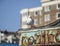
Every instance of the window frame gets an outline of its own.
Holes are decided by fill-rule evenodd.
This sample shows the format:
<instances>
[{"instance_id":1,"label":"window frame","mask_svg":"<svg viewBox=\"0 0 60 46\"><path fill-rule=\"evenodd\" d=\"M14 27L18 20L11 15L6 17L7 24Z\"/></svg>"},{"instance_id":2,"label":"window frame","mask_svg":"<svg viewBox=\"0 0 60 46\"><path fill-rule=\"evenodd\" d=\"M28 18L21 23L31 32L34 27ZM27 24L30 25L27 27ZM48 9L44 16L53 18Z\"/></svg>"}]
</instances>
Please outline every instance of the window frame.
<instances>
[{"instance_id":1,"label":"window frame","mask_svg":"<svg viewBox=\"0 0 60 46\"><path fill-rule=\"evenodd\" d=\"M56 12L56 19L60 19L60 17L58 17L58 13L59 15L60 13L59 11L57 14Z\"/></svg>"},{"instance_id":2,"label":"window frame","mask_svg":"<svg viewBox=\"0 0 60 46\"><path fill-rule=\"evenodd\" d=\"M53 1L55 0L51 0L49 1Z\"/></svg>"},{"instance_id":3,"label":"window frame","mask_svg":"<svg viewBox=\"0 0 60 46\"><path fill-rule=\"evenodd\" d=\"M26 21L28 17L26 16L22 16L22 22Z\"/></svg>"},{"instance_id":4,"label":"window frame","mask_svg":"<svg viewBox=\"0 0 60 46\"><path fill-rule=\"evenodd\" d=\"M50 11L50 7L52 6L49 5L44 7L44 11L46 12Z\"/></svg>"},{"instance_id":5,"label":"window frame","mask_svg":"<svg viewBox=\"0 0 60 46\"><path fill-rule=\"evenodd\" d=\"M34 25L38 25L38 20L36 19L34 19Z\"/></svg>"},{"instance_id":6,"label":"window frame","mask_svg":"<svg viewBox=\"0 0 60 46\"><path fill-rule=\"evenodd\" d=\"M59 2L56 6L57 9L60 9L58 6L58 4L60 4Z\"/></svg>"},{"instance_id":7,"label":"window frame","mask_svg":"<svg viewBox=\"0 0 60 46\"><path fill-rule=\"evenodd\" d=\"M35 11L34 12L34 16L37 16L38 15L38 11ZM37 12L37 14L35 13Z\"/></svg>"},{"instance_id":8,"label":"window frame","mask_svg":"<svg viewBox=\"0 0 60 46\"><path fill-rule=\"evenodd\" d=\"M42 18L38 19L40 20L39 23L42 24Z\"/></svg>"},{"instance_id":9,"label":"window frame","mask_svg":"<svg viewBox=\"0 0 60 46\"><path fill-rule=\"evenodd\" d=\"M40 9L39 14L41 17L42 15L42 11Z\"/></svg>"},{"instance_id":10,"label":"window frame","mask_svg":"<svg viewBox=\"0 0 60 46\"><path fill-rule=\"evenodd\" d=\"M44 14L44 20L45 22L50 21L50 14L46 14L45 16ZM48 18L48 16L49 16L49 17Z\"/></svg>"}]
</instances>

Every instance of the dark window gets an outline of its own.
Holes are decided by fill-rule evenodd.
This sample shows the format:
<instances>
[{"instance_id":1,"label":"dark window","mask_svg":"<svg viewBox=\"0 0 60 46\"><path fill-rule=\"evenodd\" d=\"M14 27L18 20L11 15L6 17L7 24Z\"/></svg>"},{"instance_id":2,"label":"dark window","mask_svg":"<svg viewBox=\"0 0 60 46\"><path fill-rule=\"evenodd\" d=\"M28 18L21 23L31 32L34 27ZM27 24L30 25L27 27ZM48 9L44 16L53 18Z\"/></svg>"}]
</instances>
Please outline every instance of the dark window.
<instances>
[{"instance_id":1,"label":"dark window","mask_svg":"<svg viewBox=\"0 0 60 46\"><path fill-rule=\"evenodd\" d=\"M50 0L53 1L55 0Z\"/></svg>"},{"instance_id":2,"label":"dark window","mask_svg":"<svg viewBox=\"0 0 60 46\"><path fill-rule=\"evenodd\" d=\"M38 15L38 11L34 11L34 16L37 16Z\"/></svg>"},{"instance_id":3,"label":"dark window","mask_svg":"<svg viewBox=\"0 0 60 46\"><path fill-rule=\"evenodd\" d=\"M60 14L58 14L58 18L60 18Z\"/></svg>"},{"instance_id":4,"label":"dark window","mask_svg":"<svg viewBox=\"0 0 60 46\"><path fill-rule=\"evenodd\" d=\"M58 4L58 8L60 8L60 4Z\"/></svg>"},{"instance_id":5,"label":"dark window","mask_svg":"<svg viewBox=\"0 0 60 46\"><path fill-rule=\"evenodd\" d=\"M49 9L51 9L51 6L49 6Z\"/></svg>"},{"instance_id":6,"label":"dark window","mask_svg":"<svg viewBox=\"0 0 60 46\"><path fill-rule=\"evenodd\" d=\"M37 10L36 12L36 16L38 14Z\"/></svg>"}]
</instances>

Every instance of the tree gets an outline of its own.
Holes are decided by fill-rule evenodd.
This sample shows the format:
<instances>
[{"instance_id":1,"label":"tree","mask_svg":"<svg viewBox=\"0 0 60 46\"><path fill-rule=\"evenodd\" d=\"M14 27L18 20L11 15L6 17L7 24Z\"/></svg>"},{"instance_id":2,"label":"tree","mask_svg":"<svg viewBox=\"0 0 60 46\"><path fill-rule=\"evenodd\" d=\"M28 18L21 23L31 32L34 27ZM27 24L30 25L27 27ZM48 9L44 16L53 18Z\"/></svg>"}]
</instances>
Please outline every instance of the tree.
<instances>
[{"instance_id":1,"label":"tree","mask_svg":"<svg viewBox=\"0 0 60 46\"><path fill-rule=\"evenodd\" d=\"M4 34L8 35L6 34L8 34L7 28L4 32Z\"/></svg>"}]
</instances>

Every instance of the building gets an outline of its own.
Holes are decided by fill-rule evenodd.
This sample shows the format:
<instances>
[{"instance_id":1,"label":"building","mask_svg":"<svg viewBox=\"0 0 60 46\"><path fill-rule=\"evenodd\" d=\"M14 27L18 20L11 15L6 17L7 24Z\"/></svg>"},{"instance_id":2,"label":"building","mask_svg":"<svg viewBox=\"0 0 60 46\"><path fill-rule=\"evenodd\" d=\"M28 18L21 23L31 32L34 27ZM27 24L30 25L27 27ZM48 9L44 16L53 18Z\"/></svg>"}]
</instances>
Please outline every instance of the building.
<instances>
[{"instance_id":1,"label":"building","mask_svg":"<svg viewBox=\"0 0 60 46\"><path fill-rule=\"evenodd\" d=\"M0 30L0 43L18 43L18 39L15 32L11 32Z\"/></svg>"},{"instance_id":2,"label":"building","mask_svg":"<svg viewBox=\"0 0 60 46\"><path fill-rule=\"evenodd\" d=\"M50 24L51 23L52 23L58 19L60 19L60 0L48 0L44 1L46 0L41 0L41 6L39 7L33 8L27 9L29 8L25 9L22 9L20 13L21 17L20 15L20 19L21 23L20 21L20 27L23 28L31 28L31 25L35 26L33 27L38 27ZM26 22L30 20L30 22L32 18L33 19L34 23L29 25L28 26ZM30 18L30 19L29 20L29 18Z\"/></svg>"},{"instance_id":3,"label":"building","mask_svg":"<svg viewBox=\"0 0 60 46\"><path fill-rule=\"evenodd\" d=\"M60 45L60 0L41 0L41 6L34 8L29 8L31 9L25 8L27 9L22 9L20 12L20 28L22 28L18 30L20 31L17 31L19 38L19 46L30 46L28 45L33 46L45 46L46 45L47 46L52 45L50 46L55 46Z\"/></svg>"}]
</instances>

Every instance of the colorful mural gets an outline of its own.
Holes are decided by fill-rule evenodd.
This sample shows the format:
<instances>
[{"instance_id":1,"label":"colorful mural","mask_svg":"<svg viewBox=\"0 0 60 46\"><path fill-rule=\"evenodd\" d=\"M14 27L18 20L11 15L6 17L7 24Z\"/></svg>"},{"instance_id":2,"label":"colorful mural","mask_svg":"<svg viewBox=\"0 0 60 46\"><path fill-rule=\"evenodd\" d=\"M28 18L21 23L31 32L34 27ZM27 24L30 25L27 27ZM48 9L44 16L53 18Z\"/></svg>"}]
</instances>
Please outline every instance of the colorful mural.
<instances>
[{"instance_id":1,"label":"colorful mural","mask_svg":"<svg viewBox=\"0 0 60 46\"><path fill-rule=\"evenodd\" d=\"M35 31L30 31L20 32L21 34L19 43L21 44L19 45L26 46L39 45L48 44L59 43L60 45L60 31L58 29L58 33L55 29L53 30L41 30L43 31L39 30Z\"/></svg>"},{"instance_id":2,"label":"colorful mural","mask_svg":"<svg viewBox=\"0 0 60 46\"><path fill-rule=\"evenodd\" d=\"M21 42L20 44L24 45L22 46L27 46L37 44L41 43L40 42L41 37L40 39L41 32L40 34L41 31L36 32L36 31L32 32L25 32L21 33L20 41L21 39L20 43Z\"/></svg>"}]
</instances>

